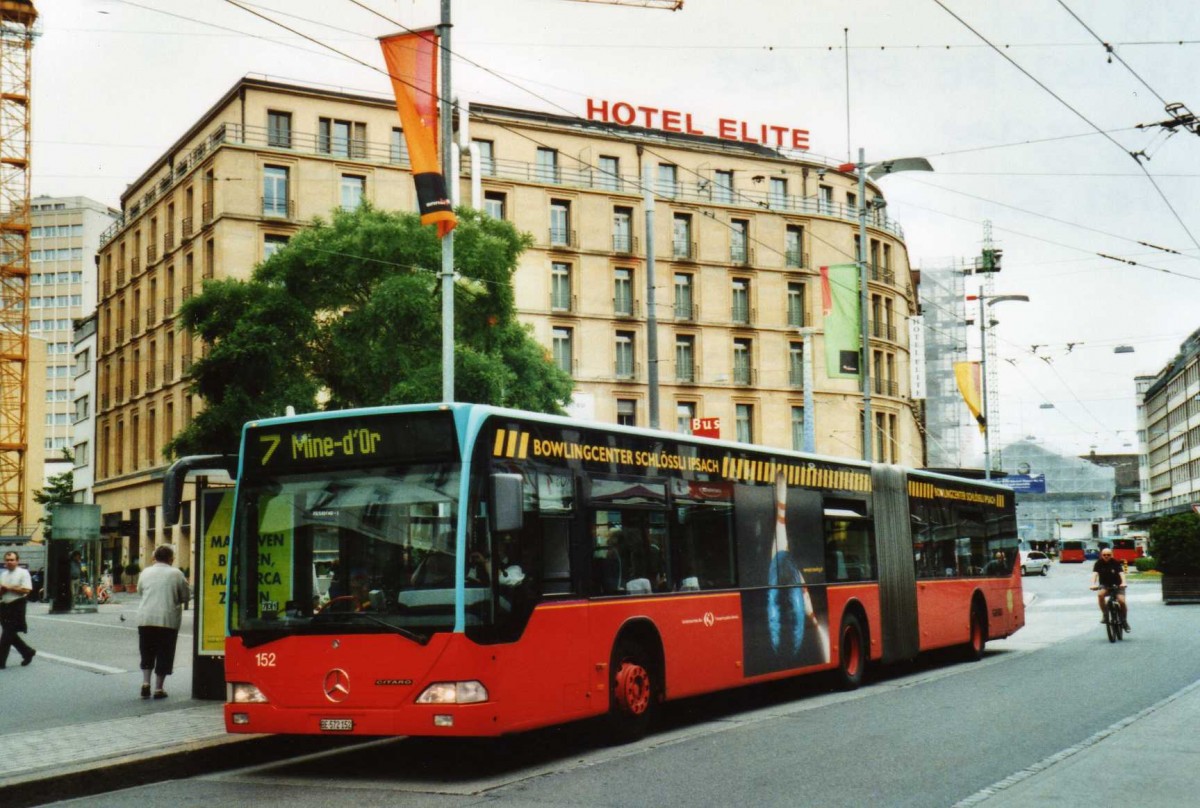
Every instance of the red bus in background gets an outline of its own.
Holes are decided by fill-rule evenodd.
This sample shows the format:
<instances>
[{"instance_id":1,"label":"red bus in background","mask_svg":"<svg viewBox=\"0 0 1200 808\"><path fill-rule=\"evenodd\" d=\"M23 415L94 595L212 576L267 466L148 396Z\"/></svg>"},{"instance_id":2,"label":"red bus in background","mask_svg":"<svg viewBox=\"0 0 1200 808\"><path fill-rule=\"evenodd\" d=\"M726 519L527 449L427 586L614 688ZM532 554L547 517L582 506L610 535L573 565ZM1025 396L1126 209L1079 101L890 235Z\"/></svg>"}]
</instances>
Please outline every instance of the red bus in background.
<instances>
[{"instance_id":1,"label":"red bus in background","mask_svg":"<svg viewBox=\"0 0 1200 808\"><path fill-rule=\"evenodd\" d=\"M1131 563L1144 555L1143 548L1139 545L1135 539L1123 538L1117 538L1112 540L1113 557L1116 559L1127 563Z\"/></svg>"},{"instance_id":2,"label":"red bus in background","mask_svg":"<svg viewBox=\"0 0 1200 808\"><path fill-rule=\"evenodd\" d=\"M1059 559L1060 563L1083 563L1085 560L1085 543L1081 541L1062 541L1060 547L1060 555Z\"/></svg>"},{"instance_id":3,"label":"red bus in background","mask_svg":"<svg viewBox=\"0 0 1200 808\"><path fill-rule=\"evenodd\" d=\"M365 735L494 736L590 717L605 717L615 738L637 737L664 701L812 672L830 671L846 689L859 686L868 663L908 660L930 649L959 646L970 660L981 657L987 640L1007 637L1025 624L1014 499L1007 487L927 472L468 404L429 404L289 416L250 423L244 429L229 544L226 726L230 732ZM163 486L180 490L172 467Z\"/></svg>"}]
</instances>

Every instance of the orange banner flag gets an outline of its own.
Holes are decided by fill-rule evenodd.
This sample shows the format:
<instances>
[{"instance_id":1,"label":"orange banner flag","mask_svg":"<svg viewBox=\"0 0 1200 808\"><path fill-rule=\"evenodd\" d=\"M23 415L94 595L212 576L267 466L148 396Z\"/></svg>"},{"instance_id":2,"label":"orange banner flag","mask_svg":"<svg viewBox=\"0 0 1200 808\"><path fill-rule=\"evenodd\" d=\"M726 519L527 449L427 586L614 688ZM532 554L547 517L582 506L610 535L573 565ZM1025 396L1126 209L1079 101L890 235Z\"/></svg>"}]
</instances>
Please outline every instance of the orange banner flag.
<instances>
[{"instance_id":1,"label":"orange banner flag","mask_svg":"<svg viewBox=\"0 0 1200 808\"><path fill-rule=\"evenodd\" d=\"M974 361L962 361L954 363L954 372L959 390L970 412L977 422L981 433L986 429L987 425L982 412L981 373L981 363Z\"/></svg>"},{"instance_id":2,"label":"orange banner flag","mask_svg":"<svg viewBox=\"0 0 1200 808\"><path fill-rule=\"evenodd\" d=\"M438 152L438 108L437 75L438 39L433 31L427 30L381 38L380 42L393 87L398 111L410 158L422 224L436 224L440 237L445 237L457 224L441 167Z\"/></svg>"}]
</instances>

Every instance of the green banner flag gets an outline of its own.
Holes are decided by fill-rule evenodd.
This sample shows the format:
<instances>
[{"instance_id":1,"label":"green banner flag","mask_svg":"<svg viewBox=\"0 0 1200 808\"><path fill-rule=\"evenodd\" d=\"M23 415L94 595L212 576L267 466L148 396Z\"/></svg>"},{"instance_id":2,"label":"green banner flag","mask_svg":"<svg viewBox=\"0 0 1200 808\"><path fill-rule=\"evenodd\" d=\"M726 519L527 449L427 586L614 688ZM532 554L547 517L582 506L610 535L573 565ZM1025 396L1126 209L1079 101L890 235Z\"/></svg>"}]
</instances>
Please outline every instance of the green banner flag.
<instances>
[{"instance_id":1,"label":"green banner flag","mask_svg":"<svg viewBox=\"0 0 1200 808\"><path fill-rule=\"evenodd\" d=\"M860 325L858 279L858 268L855 263L820 267L821 285L824 321L824 338L827 376L831 379L855 379L859 378L860 346Z\"/></svg>"}]
</instances>

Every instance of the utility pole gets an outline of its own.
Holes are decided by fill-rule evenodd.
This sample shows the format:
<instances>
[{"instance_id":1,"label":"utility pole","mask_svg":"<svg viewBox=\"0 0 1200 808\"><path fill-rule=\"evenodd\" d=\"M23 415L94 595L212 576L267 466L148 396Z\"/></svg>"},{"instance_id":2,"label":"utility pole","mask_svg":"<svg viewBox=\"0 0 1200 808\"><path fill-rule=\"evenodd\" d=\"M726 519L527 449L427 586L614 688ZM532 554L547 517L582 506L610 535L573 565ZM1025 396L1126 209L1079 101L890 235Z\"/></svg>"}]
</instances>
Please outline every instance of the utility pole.
<instances>
[{"instance_id":1,"label":"utility pole","mask_svg":"<svg viewBox=\"0 0 1200 808\"><path fill-rule=\"evenodd\" d=\"M649 426L653 429L660 428L657 325L655 283L655 202L653 182L653 172L650 166L646 166L643 181L644 203L645 209L646 255L647 345Z\"/></svg>"},{"instance_id":2,"label":"utility pole","mask_svg":"<svg viewBox=\"0 0 1200 808\"><path fill-rule=\"evenodd\" d=\"M455 385L454 348L454 231L452 230L442 238L442 265L441 282L442 304L442 332L443 402L453 402ZM444 174L448 174L454 154L450 69L451 0L441 0L441 22L438 27L441 77L439 112L440 118L441 155Z\"/></svg>"}]
</instances>

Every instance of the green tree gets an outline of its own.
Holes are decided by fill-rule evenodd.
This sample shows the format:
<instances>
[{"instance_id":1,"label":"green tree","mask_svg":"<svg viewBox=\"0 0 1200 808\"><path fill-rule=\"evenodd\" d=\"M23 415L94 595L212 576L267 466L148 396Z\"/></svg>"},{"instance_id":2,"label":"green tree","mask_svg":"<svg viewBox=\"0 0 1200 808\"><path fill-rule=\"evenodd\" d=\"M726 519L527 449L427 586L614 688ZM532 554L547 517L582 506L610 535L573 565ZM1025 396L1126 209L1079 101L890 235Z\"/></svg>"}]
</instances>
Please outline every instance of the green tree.
<instances>
[{"instance_id":1,"label":"green tree","mask_svg":"<svg viewBox=\"0 0 1200 808\"><path fill-rule=\"evenodd\" d=\"M256 268L248 281L228 280L207 283L202 294L183 304L183 322L211 347L193 366L193 390L205 400L205 410L165 449L169 455L234 450L244 421L281 413L288 404L301 411L316 408L319 399L327 409L436 401L442 398L440 244L434 229L420 225L419 216L381 211L365 205L354 211L339 211L296 234L286 246ZM470 210L461 210L455 236L455 399L559 414L572 392L571 376L557 367L516 316L512 279L520 256L532 240L509 224Z\"/></svg>"},{"instance_id":2,"label":"green tree","mask_svg":"<svg viewBox=\"0 0 1200 808\"><path fill-rule=\"evenodd\" d=\"M1152 523L1149 533L1149 549L1158 569L1165 574L1177 574L1200 575L1200 517L1193 513L1188 512L1162 517Z\"/></svg>"},{"instance_id":3,"label":"green tree","mask_svg":"<svg viewBox=\"0 0 1200 808\"><path fill-rule=\"evenodd\" d=\"M49 540L52 536L52 516L50 510L51 505L73 502L74 489L72 468L62 473L49 477L44 488L34 493L34 501L44 507L44 515L38 519L43 526L44 537ZM69 450L64 449L62 459L73 464L74 460L73 456Z\"/></svg>"}]
</instances>

